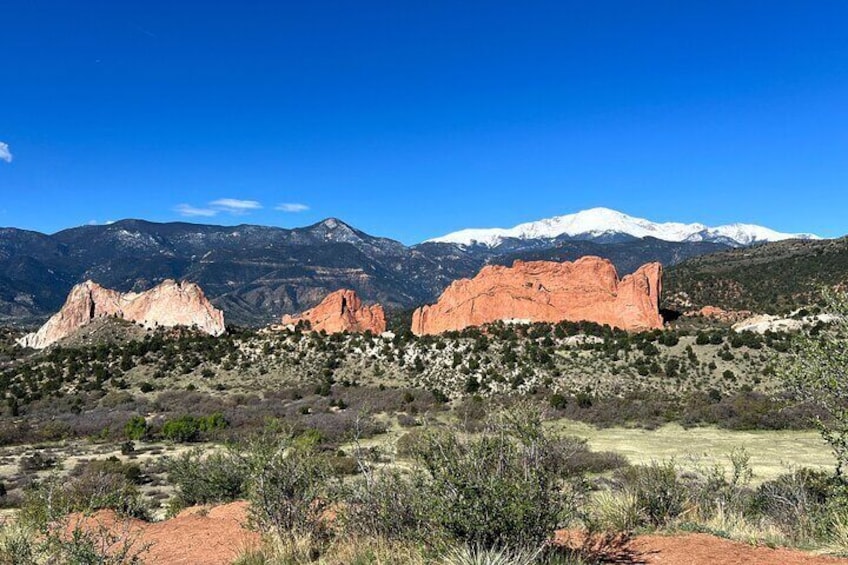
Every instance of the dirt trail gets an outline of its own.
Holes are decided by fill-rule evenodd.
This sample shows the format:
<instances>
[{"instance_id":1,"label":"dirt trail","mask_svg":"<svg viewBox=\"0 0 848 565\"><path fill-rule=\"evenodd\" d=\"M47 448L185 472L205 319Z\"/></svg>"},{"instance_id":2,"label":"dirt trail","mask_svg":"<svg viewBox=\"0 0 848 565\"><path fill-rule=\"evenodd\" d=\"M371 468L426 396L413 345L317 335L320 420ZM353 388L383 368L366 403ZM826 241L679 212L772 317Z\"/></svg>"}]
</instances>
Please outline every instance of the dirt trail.
<instances>
[{"instance_id":1,"label":"dirt trail","mask_svg":"<svg viewBox=\"0 0 848 565\"><path fill-rule=\"evenodd\" d=\"M248 548L256 548L260 543L260 536L246 528L247 505L244 501L215 507L198 507L187 509L174 518L160 522L148 523L136 520L127 521L119 518L111 511L102 511L77 523L94 530L102 526L118 534L127 534L134 539L134 548L148 547L141 556L145 563L159 565L225 565L231 563ZM848 559L819 556L795 550L748 545L705 534L693 534L679 535L644 535L628 540L619 547L611 562L621 564L674 565L848 565ZM567 543L571 539L576 539L575 534L563 531L558 533L558 540Z\"/></svg>"},{"instance_id":2,"label":"dirt trail","mask_svg":"<svg viewBox=\"0 0 848 565\"><path fill-rule=\"evenodd\" d=\"M822 556L791 549L751 545L701 533L670 535L643 535L624 540L618 539L613 543L604 545L587 544L591 547L603 547L609 563L639 565L829 565L848 564L848 559ZM584 536L580 533L569 531L561 531L556 534L558 542L574 547L578 547L584 544Z\"/></svg>"},{"instance_id":3,"label":"dirt trail","mask_svg":"<svg viewBox=\"0 0 848 565\"><path fill-rule=\"evenodd\" d=\"M848 560L810 554L794 550L780 548L774 549L763 546L754 546L728 540L705 534L687 534L672 536L649 535L636 537L631 544L635 554L642 557L644 563L654 565L710 564L715 565L831 565L848 563Z\"/></svg>"}]
</instances>

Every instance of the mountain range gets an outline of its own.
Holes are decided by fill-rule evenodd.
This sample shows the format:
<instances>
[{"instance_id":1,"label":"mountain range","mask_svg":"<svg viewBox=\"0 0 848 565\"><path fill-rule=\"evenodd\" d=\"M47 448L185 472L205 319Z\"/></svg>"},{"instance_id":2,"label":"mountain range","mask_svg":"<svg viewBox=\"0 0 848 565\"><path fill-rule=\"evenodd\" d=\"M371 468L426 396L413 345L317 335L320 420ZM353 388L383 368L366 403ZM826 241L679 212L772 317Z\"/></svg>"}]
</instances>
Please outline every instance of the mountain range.
<instances>
[{"instance_id":1,"label":"mountain range","mask_svg":"<svg viewBox=\"0 0 848 565\"><path fill-rule=\"evenodd\" d=\"M706 242L719 243L735 247L748 246L756 243L771 242L789 239L821 239L814 234L804 233L795 234L783 233L757 225L737 223L714 227L698 223L689 224L674 222L659 223L627 215L608 208L599 207L571 214L520 224L512 228L465 229L429 240L433 242L457 244L467 246L501 247L513 241L535 241L562 238L607 242L616 242L629 237L642 238L649 237L672 242Z\"/></svg>"},{"instance_id":2,"label":"mountain range","mask_svg":"<svg viewBox=\"0 0 848 565\"><path fill-rule=\"evenodd\" d=\"M573 260L586 254L610 258L622 276L651 260L671 266L687 259L786 235L756 226L736 230L708 228L682 239L683 229L650 227L684 224L654 224L605 209L597 209L534 223L538 228L515 228L517 237L498 235L498 240L445 241L445 237L409 246L394 240L367 234L333 217L303 228L289 229L255 225L221 226L184 223L158 223L129 219L106 225L76 227L50 235L13 228L0 229L0 322L27 325L39 323L60 308L71 286L88 278L121 292L145 290L169 278L198 282L215 305L225 311L228 324L259 325L277 321L283 314L299 312L317 304L325 295L340 288L352 288L367 302L380 302L389 310L407 310L432 301L455 279L473 276L485 264L510 264L517 259Z\"/></svg>"}]
</instances>

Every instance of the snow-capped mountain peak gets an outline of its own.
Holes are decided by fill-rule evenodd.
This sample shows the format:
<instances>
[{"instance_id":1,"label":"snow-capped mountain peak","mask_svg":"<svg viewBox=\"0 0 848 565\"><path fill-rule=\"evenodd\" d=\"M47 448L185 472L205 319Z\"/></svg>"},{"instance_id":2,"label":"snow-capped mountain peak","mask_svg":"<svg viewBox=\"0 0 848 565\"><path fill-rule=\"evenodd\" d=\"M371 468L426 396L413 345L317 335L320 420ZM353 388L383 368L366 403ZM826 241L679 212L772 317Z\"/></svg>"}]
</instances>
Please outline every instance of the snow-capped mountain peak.
<instances>
[{"instance_id":1,"label":"snow-capped mountain peak","mask_svg":"<svg viewBox=\"0 0 848 565\"><path fill-rule=\"evenodd\" d=\"M672 242L697 241L709 241L726 243L738 246L747 246L755 243L796 238L803 239L820 239L815 235L782 233L762 226L737 223L714 227L698 223L689 224L674 222L657 223L645 219L633 217L609 208L598 207L571 214L520 224L512 228L468 229L458 231L427 241L468 245L498 246L506 239L511 238L524 240L547 239L564 236L580 239L594 239L609 235L627 235L639 238L650 237Z\"/></svg>"}]
</instances>

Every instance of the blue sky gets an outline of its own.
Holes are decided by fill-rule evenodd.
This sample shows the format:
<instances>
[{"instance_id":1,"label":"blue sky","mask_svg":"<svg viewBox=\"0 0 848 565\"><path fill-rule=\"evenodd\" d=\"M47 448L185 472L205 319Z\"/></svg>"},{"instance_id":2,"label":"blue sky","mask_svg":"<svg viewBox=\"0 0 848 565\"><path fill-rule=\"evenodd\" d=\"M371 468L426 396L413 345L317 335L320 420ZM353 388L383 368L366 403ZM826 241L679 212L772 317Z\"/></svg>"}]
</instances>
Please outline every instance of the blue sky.
<instances>
[{"instance_id":1,"label":"blue sky","mask_svg":"<svg viewBox=\"0 0 848 565\"><path fill-rule=\"evenodd\" d=\"M840 0L803 2L717 1L474 2L438 1L189 2L108 2L28 0L3 6L0 29L4 54L0 86L0 224L50 232L75 225L132 217L160 221L255 223L294 227L334 215L368 232L412 243L465 227L504 226L601 205L658 221L752 222L784 231L812 231L828 237L848 233L848 3Z\"/></svg>"}]
</instances>

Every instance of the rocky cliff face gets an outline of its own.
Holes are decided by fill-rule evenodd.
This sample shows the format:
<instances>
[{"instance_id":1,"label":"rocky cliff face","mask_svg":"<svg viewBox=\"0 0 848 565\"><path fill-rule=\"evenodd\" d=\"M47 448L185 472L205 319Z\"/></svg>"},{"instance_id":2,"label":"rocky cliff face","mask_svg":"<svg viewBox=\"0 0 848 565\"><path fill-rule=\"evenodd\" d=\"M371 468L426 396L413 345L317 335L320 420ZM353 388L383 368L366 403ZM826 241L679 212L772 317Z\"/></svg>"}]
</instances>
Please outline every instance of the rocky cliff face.
<instances>
[{"instance_id":1,"label":"rocky cliff face","mask_svg":"<svg viewBox=\"0 0 848 565\"><path fill-rule=\"evenodd\" d=\"M44 348L69 335L79 328L98 318L113 316L149 327L193 326L211 335L217 336L225 331L223 313L211 305L198 284L168 280L149 290L141 293L121 293L101 286L90 280L73 287L62 309L48 320L37 332L28 334L19 340L19 345L39 349Z\"/></svg>"},{"instance_id":2,"label":"rocky cliff face","mask_svg":"<svg viewBox=\"0 0 848 565\"><path fill-rule=\"evenodd\" d=\"M486 266L474 278L455 281L443 293L436 304L417 309L413 314L412 331L417 335L434 334L481 325L499 320L519 320L532 322L589 321L628 330L661 329L663 322L659 310L662 269L660 263L649 263L620 280L612 263L599 257L587 256L574 262L516 261L512 267Z\"/></svg>"},{"instance_id":3,"label":"rocky cliff face","mask_svg":"<svg viewBox=\"0 0 848 565\"><path fill-rule=\"evenodd\" d=\"M321 303L297 316L284 315L281 322L284 325L294 325L301 321L308 321L312 330L317 331L325 330L328 334L346 331L351 332L361 332L370 331L376 334L380 334L386 330L385 314L382 306L378 304L370 306L364 306L354 290L342 289L327 295Z\"/></svg>"}]
</instances>

